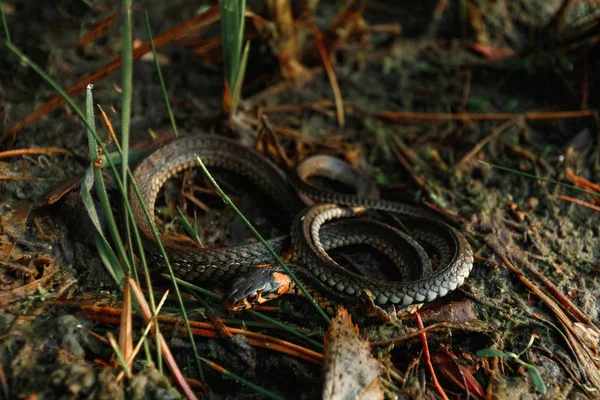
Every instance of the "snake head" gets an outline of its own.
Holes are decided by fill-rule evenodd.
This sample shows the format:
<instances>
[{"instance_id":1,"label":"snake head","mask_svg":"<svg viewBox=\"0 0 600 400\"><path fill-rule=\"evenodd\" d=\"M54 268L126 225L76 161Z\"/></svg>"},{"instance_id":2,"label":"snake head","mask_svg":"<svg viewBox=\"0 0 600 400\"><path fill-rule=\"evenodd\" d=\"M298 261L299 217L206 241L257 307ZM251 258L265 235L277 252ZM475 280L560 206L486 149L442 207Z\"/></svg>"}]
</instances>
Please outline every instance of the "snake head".
<instances>
[{"instance_id":1,"label":"snake head","mask_svg":"<svg viewBox=\"0 0 600 400\"><path fill-rule=\"evenodd\" d=\"M278 267L270 266L265 267L258 267L243 275L238 276L233 280L229 289L224 293L223 300L223 305L226 309L236 312L251 308L258 305L274 299L290 291L293 285L292 279Z\"/></svg>"}]
</instances>

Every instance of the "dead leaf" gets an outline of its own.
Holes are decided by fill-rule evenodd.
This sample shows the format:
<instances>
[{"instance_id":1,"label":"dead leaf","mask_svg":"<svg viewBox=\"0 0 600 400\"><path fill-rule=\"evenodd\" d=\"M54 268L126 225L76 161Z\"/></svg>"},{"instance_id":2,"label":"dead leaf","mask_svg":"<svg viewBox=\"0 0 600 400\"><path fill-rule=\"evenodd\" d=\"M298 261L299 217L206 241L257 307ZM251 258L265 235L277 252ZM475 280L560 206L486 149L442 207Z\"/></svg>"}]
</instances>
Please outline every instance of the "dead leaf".
<instances>
[{"instance_id":1,"label":"dead leaf","mask_svg":"<svg viewBox=\"0 0 600 400\"><path fill-rule=\"evenodd\" d=\"M578 187L584 190L600 193L600 186L590 181L578 176L569 168L567 168L567 174L568 178L574 182ZM592 196L590 196L596 204L600 204L600 198Z\"/></svg>"},{"instance_id":2,"label":"dead leaf","mask_svg":"<svg viewBox=\"0 0 600 400\"><path fill-rule=\"evenodd\" d=\"M598 344L600 341L600 334L590 326L577 322L572 325L576 334L580 341L590 348L595 353L593 354L598 355Z\"/></svg>"},{"instance_id":3,"label":"dead leaf","mask_svg":"<svg viewBox=\"0 0 600 400\"><path fill-rule=\"evenodd\" d=\"M469 397L477 400L485 398L485 394L483 389L467 367L458 363L449 355L443 352L440 352L431 354L431 359L437 372L438 372L445 378L464 390L468 392Z\"/></svg>"},{"instance_id":4,"label":"dead leaf","mask_svg":"<svg viewBox=\"0 0 600 400\"><path fill-rule=\"evenodd\" d=\"M378 306L374 303L372 294L368 290L364 290L359 297L355 310L356 314L368 318L376 323L383 324L390 322L390 316L382 308Z\"/></svg>"},{"instance_id":5,"label":"dead leaf","mask_svg":"<svg viewBox=\"0 0 600 400\"><path fill-rule=\"evenodd\" d=\"M476 53L482 56L491 61L496 61L505 59L509 58L513 58L517 55L514 50L507 48L494 48L481 43L471 43L466 46Z\"/></svg>"},{"instance_id":6,"label":"dead leaf","mask_svg":"<svg viewBox=\"0 0 600 400\"><path fill-rule=\"evenodd\" d=\"M40 287L46 283L55 275L58 270L55 264L51 261L49 257L43 256L35 259L34 264L41 267L42 271L42 277L24 285L18 287L11 290L7 290L0 294L0 307L4 307L14 301L21 300L32 294Z\"/></svg>"},{"instance_id":7,"label":"dead leaf","mask_svg":"<svg viewBox=\"0 0 600 400\"><path fill-rule=\"evenodd\" d=\"M380 370L379 363L373 358L368 340L360 338L358 328L353 323L346 309L340 306L336 317L332 321L325 337L326 348L323 372L324 382L322 399L359 399L364 400L383 399L383 393L380 387Z\"/></svg>"}]
</instances>

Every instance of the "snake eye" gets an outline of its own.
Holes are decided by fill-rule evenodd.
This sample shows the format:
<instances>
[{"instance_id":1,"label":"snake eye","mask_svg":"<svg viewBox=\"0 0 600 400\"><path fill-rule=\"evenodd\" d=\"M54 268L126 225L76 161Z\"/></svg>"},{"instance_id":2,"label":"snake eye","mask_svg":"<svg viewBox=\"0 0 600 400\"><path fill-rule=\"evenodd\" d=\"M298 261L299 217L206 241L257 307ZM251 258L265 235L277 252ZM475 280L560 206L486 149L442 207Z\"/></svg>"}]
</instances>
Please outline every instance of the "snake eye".
<instances>
[{"instance_id":1,"label":"snake eye","mask_svg":"<svg viewBox=\"0 0 600 400\"><path fill-rule=\"evenodd\" d=\"M253 303L258 299L258 295L257 292L254 292L247 296L247 298L248 302Z\"/></svg>"}]
</instances>

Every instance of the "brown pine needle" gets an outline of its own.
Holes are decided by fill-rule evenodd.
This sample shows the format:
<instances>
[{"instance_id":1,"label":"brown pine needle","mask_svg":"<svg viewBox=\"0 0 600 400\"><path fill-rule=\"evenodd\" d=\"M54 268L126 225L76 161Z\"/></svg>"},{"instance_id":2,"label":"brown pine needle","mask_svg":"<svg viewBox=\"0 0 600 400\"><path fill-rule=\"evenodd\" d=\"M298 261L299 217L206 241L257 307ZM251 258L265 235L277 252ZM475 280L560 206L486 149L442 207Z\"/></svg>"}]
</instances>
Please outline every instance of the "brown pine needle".
<instances>
[{"instance_id":1,"label":"brown pine needle","mask_svg":"<svg viewBox=\"0 0 600 400\"><path fill-rule=\"evenodd\" d=\"M80 38L76 43L81 46L86 45L95 41L104 36L109 30L115 21L117 16L113 14L101 21L97 24L88 32Z\"/></svg>"},{"instance_id":2,"label":"brown pine needle","mask_svg":"<svg viewBox=\"0 0 600 400\"><path fill-rule=\"evenodd\" d=\"M591 209L596 211L600 211L600 207L582 200L568 196L562 195L552 194L554 195L550 195L550 197L559 199L574 203Z\"/></svg>"},{"instance_id":3,"label":"brown pine needle","mask_svg":"<svg viewBox=\"0 0 600 400\"><path fill-rule=\"evenodd\" d=\"M423 352L432 377L433 382L441 397L445 400L449 400L443 389L439 383L432 364L427 341L426 335L424 330L424 326L420 316L418 312L416 312L415 315L418 327L420 331L421 340L423 345Z\"/></svg>"},{"instance_id":4,"label":"brown pine needle","mask_svg":"<svg viewBox=\"0 0 600 400\"><path fill-rule=\"evenodd\" d=\"M158 36L154 40L154 44L157 49L180 39L191 32L196 32L213 24L219 19L219 8L216 4L211 9L184 22L178 25ZM65 100L61 95L55 95L23 119L13 125L2 139L2 141L8 141L11 145L19 131L35 122L64 104ZM117 57L109 62L101 68L88 75L65 91L71 96L84 92L88 85L95 83L121 68L122 64L122 57ZM150 42L145 42L133 50L133 58L135 61L151 51L151 46Z\"/></svg>"},{"instance_id":5,"label":"brown pine needle","mask_svg":"<svg viewBox=\"0 0 600 400\"><path fill-rule=\"evenodd\" d=\"M456 165L457 169L478 154L485 145L505 131L516 123L518 119L515 119L510 119L501 124L500 126L493 128L491 133L482 140L475 145Z\"/></svg>"},{"instance_id":6,"label":"brown pine needle","mask_svg":"<svg viewBox=\"0 0 600 400\"><path fill-rule=\"evenodd\" d=\"M569 168L568 167L566 171L569 178L569 179L573 180L577 185L583 189L585 189L595 191L600 193L600 185L594 183L584 178L578 176Z\"/></svg>"},{"instance_id":7,"label":"brown pine needle","mask_svg":"<svg viewBox=\"0 0 600 400\"><path fill-rule=\"evenodd\" d=\"M51 147L49 148L26 148L10 150L0 152L0 159L5 158L20 156L29 155L41 155L64 154L71 154L67 149Z\"/></svg>"},{"instance_id":8,"label":"brown pine needle","mask_svg":"<svg viewBox=\"0 0 600 400\"><path fill-rule=\"evenodd\" d=\"M45 180L45 178L26 176L14 175L0 175L0 181L40 181Z\"/></svg>"},{"instance_id":9,"label":"brown pine needle","mask_svg":"<svg viewBox=\"0 0 600 400\"><path fill-rule=\"evenodd\" d=\"M594 115L593 110L578 110L574 111L526 112L521 114L507 113L438 113L416 112L388 111L375 112L375 117L397 121L480 121L509 120L521 116L527 120L537 120L558 119L577 118L590 117Z\"/></svg>"},{"instance_id":10,"label":"brown pine needle","mask_svg":"<svg viewBox=\"0 0 600 400\"><path fill-rule=\"evenodd\" d=\"M169 293L168 289L164 294L156 308L156 312L153 316L151 320L147 325L144 331L142 336L127 358L127 366L131 367L135 358L141 349L144 342L145 338L153 327L156 321L159 312L167 298ZM117 383L121 381L125 374L125 370L122 370L117 377L116 380Z\"/></svg>"},{"instance_id":11,"label":"brown pine needle","mask_svg":"<svg viewBox=\"0 0 600 400\"><path fill-rule=\"evenodd\" d=\"M117 138L112 124L106 113L100 105L98 105L98 107L102 115L104 122L108 129L110 139L116 144L120 151L120 149L119 142Z\"/></svg>"},{"instance_id":12,"label":"brown pine needle","mask_svg":"<svg viewBox=\"0 0 600 400\"><path fill-rule=\"evenodd\" d=\"M191 389L187 383L172 353L171 352L167 342L162 334L155 329L150 329L151 332L155 338L156 341L160 343L160 347L165 361L179 387L188 399L196 400L197 396ZM128 277L125 280L125 285L129 285L139 305L143 317L146 324L150 323L153 316L149 305L140 289L132 278Z\"/></svg>"},{"instance_id":13,"label":"brown pine needle","mask_svg":"<svg viewBox=\"0 0 600 400\"><path fill-rule=\"evenodd\" d=\"M343 128L345 124L344 107L342 97L338 82L329 57L324 45L321 34L316 26L312 21L308 20L307 25L312 33L320 55L322 59L324 67L330 81L334 97L336 108L336 112L339 126Z\"/></svg>"},{"instance_id":14,"label":"brown pine needle","mask_svg":"<svg viewBox=\"0 0 600 400\"><path fill-rule=\"evenodd\" d=\"M600 185L594 183L588 180L577 175L569 168L566 169L568 178L574 182L576 186L582 189L587 191L600 193ZM600 198L596 197L592 197L592 199L596 204L600 204Z\"/></svg>"},{"instance_id":15,"label":"brown pine needle","mask_svg":"<svg viewBox=\"0 0 600 400\"><path fill-rule=\"evenodd\" d=\"M232 335L239 334L246 336L251 345L277 351L317 364L321 364L323 359L323 355L319 353L293 343L267 335L231 327L226 327ZM90 314L88 318L104 323L117 324L121 313L120 309L108 307L88 306L83 305L81 309ZM215 328L212 323L196 321L190 321L190 326L194 335L213 338L218 336ZM170 325L175 326L181 325L181 319L168 316L160 316L156 319L164 326ZM186 332L183 326L179 328L181 332Z\"/></svg>"}]
</instances>

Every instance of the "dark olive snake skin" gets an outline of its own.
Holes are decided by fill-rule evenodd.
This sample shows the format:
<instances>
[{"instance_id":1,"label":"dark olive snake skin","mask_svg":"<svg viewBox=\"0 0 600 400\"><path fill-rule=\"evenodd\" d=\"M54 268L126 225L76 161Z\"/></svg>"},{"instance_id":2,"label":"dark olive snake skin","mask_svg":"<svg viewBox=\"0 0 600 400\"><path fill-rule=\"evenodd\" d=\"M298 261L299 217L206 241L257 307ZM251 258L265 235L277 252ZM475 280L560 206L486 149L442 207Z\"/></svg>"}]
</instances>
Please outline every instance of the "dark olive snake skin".
<instances>
[{"instance_id":1,"label":"dark olive snake skin","mask_svg":"<svg viewBox=\"0 0 600 400\"><path fill-rule=\"evenodd\" d=\"M297 168L297 172L286 175L267 158L227 138L210 135L194 135L178 139L158 149L143 160L136 168L134 177L153 221L155 203L160 189L169 178L182 170L196 166L196 154L208 168L215 167L231 170L245 179L270 198L283 215L291 220L291 243L301 266L290 266L299 269L320 287L344 296L357 297L365 290L369 291L377 305L403 307L433 300L455 289L465 281L473 267L473 255L470 245L459 231L440 220L434 213L415 206L374 198L374 186L360 174L341 161L328 156L316 156L303 161ZM174 272L179 278L193 282L219 282L247 272L258 265L272 262L272 257L260 243L218 248L195 248L167 245ZM410 280L396 282L371 278L356 274L338 265L325 251L354 243L365 243L377 248L382 248L389 257L409 266L418 264L419 272L404 271L402 275ZM344 225L342 221L372 212L395 214L401 221L411 237L403 237L404 243L416 241L435 253L440 266L434 271L424 250L414 243L421 250L396 250L388 244L395 241L391 236L382 240L350 224ZM357 195L339 193L310 186L304 181L312 174L324 175L356 187ZM149 238L153 236L137 198L132 189L131 198L135 219L142 232ZM267 241L279 255L291 246L289 237L279 237ZM305 197L325 203L306 208L299 197ZM151 252L151 261L164 267L164 260L157 254ZM325 224L333 219L341 221Z\"/></svg>"}]
</instances>

